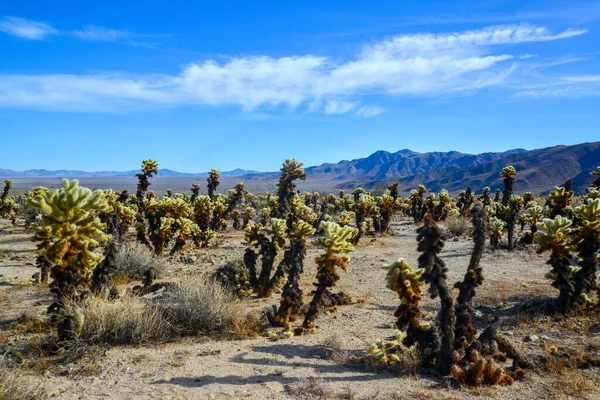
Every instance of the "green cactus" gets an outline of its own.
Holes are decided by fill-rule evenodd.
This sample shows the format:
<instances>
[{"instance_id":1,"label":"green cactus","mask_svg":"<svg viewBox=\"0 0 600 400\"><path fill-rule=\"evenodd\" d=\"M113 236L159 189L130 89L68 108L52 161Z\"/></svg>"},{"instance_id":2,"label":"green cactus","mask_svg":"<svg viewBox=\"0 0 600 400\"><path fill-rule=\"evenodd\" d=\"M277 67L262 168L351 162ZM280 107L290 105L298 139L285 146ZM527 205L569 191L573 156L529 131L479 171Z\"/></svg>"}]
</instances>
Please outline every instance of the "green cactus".
<instances>
[{"instance_id":1,"label":"green cactus","mask_svg":"<svg viewBox=\"0 0 600 400\"><path fill-rule=\"evenodd\" d=\"M570 278L570 270L572 257L569 247L572 221L559 215L552 219L546 218L539 224L538 231L534 237L535 241L539 244L538 253L546 251L552 251L548 264L552 266L552 272L556 277L553 286L559 289L559 306L562 311L567 311L573 306L575 290L575 286Z\"/></svg>"},{"instance_id":2,"label":"green cactus","mask_svg":"<svg viewBox=\"0 0 600 400\"><path fill-rule=\"evenodd\" d=\"M598 259L600 255L600 199L586 199L585 203L578 207L574 211L575 217L578 218L578 230L574 242L574 246L578 253L578 264L581 269L574 274L573 279L575 289L574 296L578 300L582 295L586 295L593 289L597 288L596 278L598 267Z\"/></svg>"},{"instance_id":3,"label":"green cactus","mask_svg":"<svg viewBox=\"0 0 600 400\"><path fill-rule=\"evenodd\" d=\"M318 239L316 243L325 251L316 257L317 269L317 277L318 283L301 329L297 330L297 333L311 332L316 329L314 322L324 295L327 289L334 286L340 277L337 273L337 268L347 271L350 259L346 254L353 252L354 248L350 241L357 232L356 228L343 227L333 222L323 222L322 226L325 236Z\"/></svg>"},{"instance_id":4,"label":"green cactus","mask_svg":"<svg viewBox=\"0 0 600 400\"><path fill-rule=\"evenodd\" d=\"M549 217L553 218L560 215L561 216L569 218L571 217L570 212L570 205L574 196L574 192L563 187L555 187L548 196L547 204L550 208Z\"/></svg>"},{"instance_id":5,"label":"green cactus","mask_svg":"<svg viewBox=\"0 0 600 400\"><path fill-rule=\"evenodd\" d=\"M490 220L489 225L490 245L493 250L497 250L499 247L499 243L503 235L504 230L506 226L506 223L500 219L493 216Z\"/></svg>"},{"instance_id":6,"label":"green cactus","mask_svg":"<svg viewBox=\"0 0 600 400\"><path fill-rule=\"evenodd\" d=\"M90 281L93 268L102 260L103 256L93 251L101 242L107 240L107 236L103 231L105 225L101 223L95 213L109 211L109 207L102 192L97 190L93 192L86 188L80 187L77 180L69 181L65 179L61 188L39 194L29 199L28 205L41 211L35 223L33 240L37 242L40 255L53 264L51 275L53 279L51 286L53 292L57 294L60 304L64 297L75 297L78 288L87 286Z\"/></svg>"}]
</instances>

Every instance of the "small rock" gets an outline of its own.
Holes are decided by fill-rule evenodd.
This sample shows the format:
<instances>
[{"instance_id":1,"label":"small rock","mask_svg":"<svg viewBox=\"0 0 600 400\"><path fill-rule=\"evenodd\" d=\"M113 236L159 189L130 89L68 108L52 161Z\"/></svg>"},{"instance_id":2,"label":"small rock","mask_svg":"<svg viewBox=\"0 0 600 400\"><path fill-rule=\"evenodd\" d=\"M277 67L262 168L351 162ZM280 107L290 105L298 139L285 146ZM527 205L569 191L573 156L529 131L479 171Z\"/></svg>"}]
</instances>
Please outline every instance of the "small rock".
<instances>
[{"instance_id":1,"label":"small rock","mask_svg":"<svg viewBox=\"0 0 600 400\"><path fill-rule=\"evenodd\" d=\"M541 339L545 341L551 340L550 339L548 336L544 335L540 337L542 338Z\"/></svg>"},{"instance_id":2,"label":"small rock","mask_svg":"<svg viewBox=\"0 0 600 400\"><path fill-rule=\"evenodd\" d=\"M531 342L531 343L535 342L539 340L539 337L536 335L527 335L524 339L525 342Z\"/></svg>"}]
</instances>

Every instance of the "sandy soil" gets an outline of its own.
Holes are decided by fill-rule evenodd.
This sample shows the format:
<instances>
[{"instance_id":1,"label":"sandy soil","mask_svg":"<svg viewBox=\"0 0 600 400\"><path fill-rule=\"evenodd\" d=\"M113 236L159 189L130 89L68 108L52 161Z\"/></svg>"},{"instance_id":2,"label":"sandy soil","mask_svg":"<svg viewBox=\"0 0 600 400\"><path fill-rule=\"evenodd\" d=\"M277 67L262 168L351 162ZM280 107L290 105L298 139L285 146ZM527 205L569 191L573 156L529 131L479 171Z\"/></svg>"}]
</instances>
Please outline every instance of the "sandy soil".
<instances>
[{"instance_id":1,"label":"sandy soil","mask_svg":"<svg viewBox=\"0 0 600 400\"><path fill-rule=\"evenodd\" d=\"M340 308L337 313L319 316L317 334L272 341L266 337L233 341L217 340L209 337L187 338L174 343L136 347L112 347L100 357L101 372L93 376L79 376L69 373L70 365L61 373L29 373L33 382L42 385L47 395L62 399L273 399L315 398L432 399L489 398L505 399L600 398L598 391L598 370L577 371L577 377L583 377L585 388L579 392L569 380L574 379L570 374L529 373L526 379L508 388L503 387L474 390L457 388L451 379L428 374L399 376L391 372L377 371L339 359L331 359L327 350L333 342L346 354L360 356L375 340L393 335L394 311L399 303L396 294L385 288L385 265L403 256L412 266L417 264L415 224L403 220L393 223L393 236L363 239L353 255L350 272L343 274L337 288L353 294L354 304ZM517 305L537 296L557 296L544 274L549 270L546 256L527 250L509 254L505 252L487 252L482 259L485 281L475 301L480 305L476 322L481 330L496 316L512 317L513 323L503 328L514 345L527 354L544 353L549 345L575 348L600 347L600 324L579 326L577 321L559 323L546 315L528 322L518 316ZM36 268L25 264L34 261L34 245L21 227L13 228L2 221L0 225L0 249L6 253L0 264L0 330L24 312L42 312L50 301L46 288L27 284ZM226 261L241 257L244 249L242 232L227 232L218 247L191 253L197 256L195 264L172 263L168 276L172 278L189 271L211 271ZM449 283L461 280L465 272L472 247L471 239L448 240L442 255L449 269ZM314 260L318 249L310 245L302 282L303 290L309 294L316 270ZM262 309L279 302L278 295L268 300L244 299L249 309ZM437 310L438 300L424 299L423 304L432 315ZM526 343L524 338L533 333L540 338Z\"/></svg>"}]
</instances>

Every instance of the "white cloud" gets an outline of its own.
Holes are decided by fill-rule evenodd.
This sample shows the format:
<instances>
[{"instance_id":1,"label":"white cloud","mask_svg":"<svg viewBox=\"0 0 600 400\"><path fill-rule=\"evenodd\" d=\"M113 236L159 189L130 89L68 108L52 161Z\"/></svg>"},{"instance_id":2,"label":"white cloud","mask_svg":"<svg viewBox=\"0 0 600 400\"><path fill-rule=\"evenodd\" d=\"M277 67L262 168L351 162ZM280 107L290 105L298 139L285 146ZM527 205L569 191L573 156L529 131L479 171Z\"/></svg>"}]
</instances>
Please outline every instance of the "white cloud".
<instances>
[{"instance_id":1,"label":"white cloud","mask_svg":"<svg viewBox=\"0 0 600 400\"><path fill-rule=\"evenodd\" d=\"M50 25L45 23L16 17L5 17L0 20L0 31L10 35L29 40L42 40L49 36L58 34L59 32Z\"/></svg>"},{"instance_id":2,"label":"white cloud","mask_svg":"<svg viewBox=\"0 0 600 400\"><path fill-rule=\"evenodd\" d=\"M131 35L129 32L116 30L100 26L90 25L84 25L80 30L76 30L72 32L73 35L81 39L91 41L118 41L130 37Z\"/></svg>"},{"instance_id":3,"label":"white cloud","mask_svg":"<svg viewBox=\"0 0 600 400\"><path fill-rule=\"evenodd\" d=\"M355 103L334 100L327 102L324 108L324 112L326 115L343 114L347 113L356 107Z\"/></svg>"},{"instance_id":4,"label":"white cloud","mask_svg":"<svg viewBox=\"0 0 600 400\"><path fill-rule=\"evenodd\" d=\"M510 45L526 42L552 41L583 34L585 30L568 30L554 34L542 27L520 26L497 26L479 30L445 34L419 34L399 35L377 43L365 46L354 59L338 62L326 57L307 55L274 58L266 56L235 57L221 63L211 60L187 65L176 75L133 76L112 74L98 75L32 75L0 76L0 106L61 110L107 112L138 108L175 106L185 104L200 104L210 106L237 105L248 111L263 108L285 107L290 109L305 108L311 111L316 107L325 114L341 114L357 109L357 115L371 117L384 111L379 106L361 106L358 99L366 95L409 96L435 96L462 93L469 94L486 87L501 85L516 68L519 55L508 52ZM95 27L84 34L95 40L118 40L119 32ZM495 45L503 45L501 54L494 51Z\"/></svg>"},{"instance_id":5,"label":"white cloud","mask_svg":"<svg viewBox=\"0 0 600 400\"><path fill-rule=\"evenodd\" d=\"M370 118L380 114L386 111L382 108L378 106L374 105L367 105L369 106L364 106L358 109L356 113L359 116L361 116L365 118Z\"/></svg>"}]
</instances>

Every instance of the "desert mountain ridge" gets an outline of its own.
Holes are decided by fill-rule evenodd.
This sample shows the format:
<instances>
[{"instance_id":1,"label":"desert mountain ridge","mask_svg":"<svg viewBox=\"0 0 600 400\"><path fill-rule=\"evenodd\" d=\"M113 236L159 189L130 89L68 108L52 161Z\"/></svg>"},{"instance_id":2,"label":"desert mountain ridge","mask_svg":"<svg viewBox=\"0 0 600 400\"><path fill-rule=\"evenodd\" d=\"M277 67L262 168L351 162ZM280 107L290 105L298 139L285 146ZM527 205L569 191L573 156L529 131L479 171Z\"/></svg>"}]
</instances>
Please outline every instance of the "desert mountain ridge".
<instances>
[{"instance_id":1,"label":"desert mountain ridge","mask_svg":"<svg viewBox=\"0 0 600 400\"><path fill-rule=\"evenodd\" d=\"M478 154L469 154L456 151L419 153L406 148L393 153L381 150L362 158L306 167L307 181L298 183L301 190L315 190L330 191L343 189L350 190L360 186L369 190L383 188L391 182L400 181L401 192L406 193L420 184L425 185L428 190L436 192L442 189L457 192L469 186L477 192L487 186L493 189L502 187L500 172L503 167L513 165L518 173L515 191L549 192L554 186L561 185L568 179L573 179L574 190L583 191L591 179L589 175L600 163L600 141L574 145L559 145L536 150L516 149L500 152L489 152ZM137 171L108 171L90 172L74 170L60 170L54 171L40 170L15 171L7 169L0 169L0 177L15 178L74 178L107 179L134 178ZM281 172L262 172L240 169L220 173L224 181L237 180L255 184L256 189L263 182L271 192ZM160 169L159 178L197 179L206 177L208 173L184 173L168 169Z\"/></svg>"}]
</instances>

